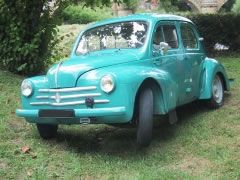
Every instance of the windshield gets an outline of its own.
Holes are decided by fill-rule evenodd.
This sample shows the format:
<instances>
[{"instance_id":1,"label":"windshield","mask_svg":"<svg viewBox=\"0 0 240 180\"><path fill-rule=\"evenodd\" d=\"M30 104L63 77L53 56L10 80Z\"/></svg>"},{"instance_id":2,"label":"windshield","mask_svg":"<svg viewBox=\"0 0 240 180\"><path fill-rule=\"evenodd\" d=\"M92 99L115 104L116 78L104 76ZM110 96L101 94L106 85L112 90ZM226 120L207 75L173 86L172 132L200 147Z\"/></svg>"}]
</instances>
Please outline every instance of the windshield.
<instances>
[{"instance_id":1,"label":"windshield","mask_svg":"<svg viewBox=\"0 0 240 180\"><path fill-rule=\"evenodd\" d=\"M129 22L123 22L111 24L106 25L91 29L85 32L82 36L77 48L76 53L79 55L88 53L94 51L95 51L118 48L116 49L127 48L139 48L143 46L146 38L147 27L147 23L146 22L138 21L133 21Z\"/></svg>"}]
</instances>

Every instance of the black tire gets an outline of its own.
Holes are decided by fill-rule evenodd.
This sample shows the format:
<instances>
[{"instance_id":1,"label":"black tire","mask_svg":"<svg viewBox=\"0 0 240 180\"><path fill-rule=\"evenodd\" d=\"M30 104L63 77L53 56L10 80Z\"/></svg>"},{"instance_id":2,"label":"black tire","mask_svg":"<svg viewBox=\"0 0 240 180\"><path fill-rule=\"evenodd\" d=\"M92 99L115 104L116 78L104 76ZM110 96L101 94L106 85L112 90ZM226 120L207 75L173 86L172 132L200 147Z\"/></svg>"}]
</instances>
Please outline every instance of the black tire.
<instances>
[{"instance_id":1,"label":"black tire","mask_svg":"<svg viewBox=\"0 0 240 180\"><path fill-rule=\"evenodd\" d=\"M41 124L37 124L37 128L40 136L44 139L50 139L55 137L57 133L58 127L57 125Z\"/></svg>"},{"instance_id":2,"label":"black tire","mask_svg":"<svg viewBox=\"0 0 240 180\"><path fill-rule=\"evenodd\" d=\"M215 76L212 83L212 89L211 100L210 98L207 102L208 107L212 109L216 109L222 106L223 106L224 102L224 91L223 82L220 76L219 75L215 75Z\"/></svg>"},{"instance_id":3,"label":"black tire","mask_svg":"<svg viewBox=\"0 0 240 180\"><path fill-rule=\"evenodd\" d=\"M152 138L153 120L153 94L151 89L150 88L146 88L142 90L139 97L139 116L137 124L137 144L140 146L148 146L150 143Z\"/></svg>"}]
</instances>

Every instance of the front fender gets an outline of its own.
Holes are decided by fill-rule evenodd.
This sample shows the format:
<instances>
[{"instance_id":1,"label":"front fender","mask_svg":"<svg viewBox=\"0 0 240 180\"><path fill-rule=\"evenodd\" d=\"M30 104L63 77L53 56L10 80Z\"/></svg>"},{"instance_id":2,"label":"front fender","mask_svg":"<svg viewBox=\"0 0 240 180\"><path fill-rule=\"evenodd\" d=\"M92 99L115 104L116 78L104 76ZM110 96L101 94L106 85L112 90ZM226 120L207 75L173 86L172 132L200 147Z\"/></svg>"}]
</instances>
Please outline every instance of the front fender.
<instances>
[{"instance_id":1,"label":"front fender","mask_svg":"<svg viewBox=\"0 0 240 180\"><path fill-rule=\"evenodd\" d=\"M219 74L221 77L224 84L224 90L229 91L230 89L229 80L224 67L223 68L222 64L217 61L217 60L209 58L206 58L204 63L203 66L203 72L201 88L200 95L199 99L210 99L212 95L212 83L214 78L216 74Z\"/></svg>"},{"instance_id":2,"label":"front fender","mask_svg":"<svg viewBox=\"0 0 240 180\"><path fill-rule=\"evenodd\" d=\"M96 83L100 81L100 79L103 75L110 74L115 78L116 84L116 91L113 92L113 96L116 93L122 93L118 97L126 96L130 99L126 100L129 104L130 109L133 109L136 97L139 89L145 80L150 78L156 81L159 87L158 90L152 89L159 99L156 99L157 103L154 105L158 106L154 108L156 114L165 114L176 107L177 103L177 99L179 91L178 90L178 86L169 73L154 66L150 63L149 64L146 62L142 64L138 62L138 65L131 63L127 64L125 68L121 65L102 68L89 72L83 75L79 80L79 84L85 84L83 79L85 79L88 84L92 82ZM127 95L122 94L123 90L119 91L119 87L126 87L127 91L126 90Z\"/></svg>"},{"instance_id":3,"label":"front fender","mask_svg":"<svg viewBox=\"0 0 240 180\"><path fill-rule=\"evenodd\" d=\"M140 72L139 77L141 77L141 81L139 82L135 92L135 98L136 96L138 91L143 83L145 83L145 80L149 80L149 79L153 80L158 84L159 88L155 89L154 88L152 89L156 99L154 100L156 101L154 109L155 109L155 114L165 114L172 110L172 109L176 109L179 90L177 83L173 79L169 73L163 70L156 68L145 69L146 71L144 73Z\"/></svg>"}]
</instances>

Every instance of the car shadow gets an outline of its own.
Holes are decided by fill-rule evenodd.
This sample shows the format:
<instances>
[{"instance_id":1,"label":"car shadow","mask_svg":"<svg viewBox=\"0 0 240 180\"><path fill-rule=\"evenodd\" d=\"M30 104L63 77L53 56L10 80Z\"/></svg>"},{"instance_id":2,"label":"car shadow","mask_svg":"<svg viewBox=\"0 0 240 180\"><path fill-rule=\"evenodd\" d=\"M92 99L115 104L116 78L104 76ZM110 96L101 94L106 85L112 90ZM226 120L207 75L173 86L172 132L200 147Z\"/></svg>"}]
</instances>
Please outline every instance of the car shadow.
<instances>
[{"instance_id":1,"label":"car shadow","mask_svg":"<svg viewBox=\"0 0 240 180\"><path fill-rule=\"evenodd\" d=\"M129 157L138 155L140 156L144 155L149 148L139 148L136 143L136 128L123 128L101 125L88 125L85 130L85 127L81 127L80 131L77 125L72 128L65 128L64 126L60 127L57 138L55 143L61 146L65 149L69 149L71 152L75 152L81 154L91 153L95 154L96 153L110 155L125 156ZM196 101L189 104L182 106L177 109L178 123L174 125L170 125L167 120L167 116L162 116L155 118L155 123L153 131L153 141L151 145L153 147L158 146L163 142L168 142L177 136L175 133L177 129L192 121L198 120L194 117L210 111L202 101ZM229 101L230 94L226 94L225 101Z\"/></svg>"}]
</instances>

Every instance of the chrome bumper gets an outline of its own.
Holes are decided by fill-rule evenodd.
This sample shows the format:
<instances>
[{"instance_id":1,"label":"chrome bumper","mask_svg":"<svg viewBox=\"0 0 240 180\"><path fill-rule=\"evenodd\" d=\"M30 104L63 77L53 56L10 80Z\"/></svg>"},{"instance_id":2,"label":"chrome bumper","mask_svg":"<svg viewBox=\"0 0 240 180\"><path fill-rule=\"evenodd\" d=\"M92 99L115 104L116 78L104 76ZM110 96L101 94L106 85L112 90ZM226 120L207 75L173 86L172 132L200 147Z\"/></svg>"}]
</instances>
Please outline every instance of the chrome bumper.
<instances>
[{"instance_id":1,"label":"chrome bumper","mask_svg":"<svg viewBox=\"0 0 240 180\"><path fill-rule=\"evenodd\" d=\"M126 113L126 107L113 107L111 108L105 108L87 109L74 109L75 115L74 119L75 118L94 117L114 116L118 116L125 115ZM17 109L16 112L17 116L27 118L40 118L39 115L39 110L31 110ZM57 116L56 116L56 118L62 118ZM63 118L65 118L64 116Z\"/></svg>"}]
</instances>

